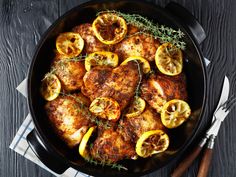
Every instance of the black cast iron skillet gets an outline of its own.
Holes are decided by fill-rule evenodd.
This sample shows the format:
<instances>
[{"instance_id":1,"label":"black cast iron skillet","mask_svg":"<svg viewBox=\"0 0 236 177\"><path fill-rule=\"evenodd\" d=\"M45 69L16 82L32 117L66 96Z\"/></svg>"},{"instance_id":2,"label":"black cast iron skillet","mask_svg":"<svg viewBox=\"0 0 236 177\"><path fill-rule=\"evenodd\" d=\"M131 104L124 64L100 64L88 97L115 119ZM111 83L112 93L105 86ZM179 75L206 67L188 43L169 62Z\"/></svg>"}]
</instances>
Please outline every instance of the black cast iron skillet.
<instances>
[{"instance_id":1,"label":"black cast iron skillet","mask_svg":"<svg viewBox=\"0 0 236 177\"><path fill-rule=\"evenodd\" d=\"M149 3L138 1L109 1L99 0L80 5L74 8L58 19L46 32L43 36L37 47L34 57L30 66L28 77L28 105L36 128L28 135L27 139L32 149L42 162L52 170L57 173L63 173L67 168L72 167L82 172L96 176L137 176L147 174L156 170L167 164L189 145L195 136L202 119L202 114L204 111L206 99L206 73L202 55L198 45L204 40L205 36L204 30L196 20L187 10L175 3L170 3L164 8ZM45 102L40 95L39 90L40 84L43 77L49 70L51 61L54 55L53 51L55 48L55 38L62 32L69 31L75 26L87 22L92 22L97 12L106 9L112 9L127 13L137 13L146 17L154 21L177 29L180 28L186 34L184 39L187 44L187 48L184 52L184 68L187 78L187 83L189 98L189 103L191 107L192 113L191 119L178 128L170 131L170 146L166 152L146 159L130 160L125 160L120 163L129 169L127 171L123 170L119 171L108 167L97 166L86 163L78 154L77 150L70 150L55 134L52 130L48 122L44 109Z\"/></svg>"}]
</instances>

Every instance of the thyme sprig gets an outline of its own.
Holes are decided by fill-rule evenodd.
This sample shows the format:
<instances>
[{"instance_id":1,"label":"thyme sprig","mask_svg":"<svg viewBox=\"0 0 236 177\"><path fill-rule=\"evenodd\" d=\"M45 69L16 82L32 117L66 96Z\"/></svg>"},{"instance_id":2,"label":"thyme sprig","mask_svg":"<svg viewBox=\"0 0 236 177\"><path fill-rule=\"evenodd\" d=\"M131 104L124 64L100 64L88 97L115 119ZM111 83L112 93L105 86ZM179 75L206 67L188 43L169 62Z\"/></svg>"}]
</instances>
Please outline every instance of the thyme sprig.
<instances>
[{"instance_id":1,"label":"thyme sprig","mask_svg":"<svg viewBox=\"0 0 236 177\"><path fill-rule=\"evenodd\" d=\"M138 97L140 94L140 88L142 80L142 74L140 66L140 64L137 60L133 60L136 62L138 68L138 72L139 80L137 86L135 90L135 97Z\"/></svg>"},{"instance_id":2,"label":"thyme sprig","mask_svg":"<svg viewBox=\"0 0 236 177\"><path fill-rule=\"evenodd\" d=\"M134 26L138 27L141 31L141 33L148 33L154 37L155 39L159 39L161 43L164 43L169 42L176 46L176 47L181 49L184 50L186 46L186 44L182 39L184 36L184 34L180 29L176 30L172 28L168 27L167 27L164 25L160 25L157 23L155 23L148 19L138 14L129 14L123 13L119 11L111 10L106 10L98 13L97 12L97 16L104 13L114 13L124 18L128 24L134 25Z\"/></svg>"},{"instance_id":3,"label":"thyme sprig","mask_svg":"<svg viewBox=\"0 0 236 177\"><path fill-rule=\"evenodd\" d=\"M141 34L149 35L150 37L150 34L145 33L147 32L141 31L139 31L134 33L133 34L127 35L126 34L126 38L128 38Z\"/></svg>"},{"instance_id":4,"label":"thyme sprig","mask_svg":"<svg viewBox=\"0 0 236 177\"><path fill-rule=\"evenodd\" d=\"M98 165L105 166L109 166L114 169L118 169L120 171L121 169L125 170L129 170L127 168L120 164L116 163L109 162L105 161L98 161L90 157L91 158L84 159L89 163L97 166Z\"/></svg>"},{"instance_id":5,"label":"thyme sprig","mask_svg":"<svg viewBox=\"0 0 236 177\"><path fill-rule=\"evenodd\" d=\"M57 63L61 63L73 61L75 62L80 61L86 60L84 59L89 55L86 54L84 55L80 55L76 57L70 58L61 59L58 61L57 62Z\"/></svg>"}]
</instances>

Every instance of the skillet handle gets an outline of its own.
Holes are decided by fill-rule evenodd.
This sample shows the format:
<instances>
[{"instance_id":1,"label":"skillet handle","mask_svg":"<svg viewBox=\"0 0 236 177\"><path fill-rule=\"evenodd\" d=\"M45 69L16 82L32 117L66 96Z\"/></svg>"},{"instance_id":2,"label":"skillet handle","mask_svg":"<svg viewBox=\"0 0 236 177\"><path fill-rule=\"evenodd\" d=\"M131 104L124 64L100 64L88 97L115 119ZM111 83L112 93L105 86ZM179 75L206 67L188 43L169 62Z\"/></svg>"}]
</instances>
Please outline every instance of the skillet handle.
<instances>
[{"instance_id":1,"label":"skillet handle","mask_svg":"<svg viewBox=\"0 0 236 177\"><path fill-rule=\"evenodd\" d=\"M38 158L42 161L44 165L46 165L49 169L58 174L61 174L66 171L69 167L64 163L59 160L58 157L57 157L44 146L37 132L36 132L34 128L27 136L27 141L30 146L30 147Z\"/></svg>"},{"instance_id":2,"label":"skillet handle","mask_svg":"<svg viewBox=\"0 0 236 177\"><path fill-rule=\"evenodd\" d=\"M179 18L180 22L182 22L182 25L186 25L197 41L199 45L200 44L205 40L206 36L205 32L203 28L194 16L186 9L180 5L174 2L169 2L165 8L169 10L171 13Z\"/></svg>"}]
</instances>

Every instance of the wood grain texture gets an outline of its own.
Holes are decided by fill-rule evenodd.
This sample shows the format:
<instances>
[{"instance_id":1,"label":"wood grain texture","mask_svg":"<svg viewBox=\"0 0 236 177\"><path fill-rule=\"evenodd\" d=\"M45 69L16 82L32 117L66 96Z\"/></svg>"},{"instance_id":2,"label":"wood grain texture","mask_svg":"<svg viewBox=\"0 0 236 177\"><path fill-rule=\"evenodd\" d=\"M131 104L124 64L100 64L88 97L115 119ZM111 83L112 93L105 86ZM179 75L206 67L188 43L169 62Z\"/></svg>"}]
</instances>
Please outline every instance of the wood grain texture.
<instances>
[{"instance_id":1,"label":"wood grain texture","mask_svg":"<svg viewBox=\"0 0 236 177\"><path fill-rule=\"evenodd\" d=\"M26 99L17 92L14 88L27 76L27 70L31 60L37 43L43 33L55 19L73 7L85 1L75 0L24 0L20 1L14 0L0 0L0 102L0 177L51 177L52 175L9 149L8 147L19 127L28 113ZM224 76L226 74L230 75L231 89L231 94L235 93L236 89L236 35L235 31L236 27L236 0L175 0L177 2L187 8L200 22L206 31L207 37L201 47L204 55L212 61L208 69L209 81L209 88L207 109L205 113L204 124L200 130L205 130L214 109L218 101ZM234 116L236 113L234 109L223 124L216 140L211 168L209 170L209 177L236 177L236 140L236 132ZM158 171L145 176L152 177L156 176L163 177L167 177L180 159L180 158ZM197 160L184 176L185 177L197 176L198 164ZM163 6L171 0L150 0L153 2ZM194 142L189 149L195 145Z\"/></svg>"}]
</instances>

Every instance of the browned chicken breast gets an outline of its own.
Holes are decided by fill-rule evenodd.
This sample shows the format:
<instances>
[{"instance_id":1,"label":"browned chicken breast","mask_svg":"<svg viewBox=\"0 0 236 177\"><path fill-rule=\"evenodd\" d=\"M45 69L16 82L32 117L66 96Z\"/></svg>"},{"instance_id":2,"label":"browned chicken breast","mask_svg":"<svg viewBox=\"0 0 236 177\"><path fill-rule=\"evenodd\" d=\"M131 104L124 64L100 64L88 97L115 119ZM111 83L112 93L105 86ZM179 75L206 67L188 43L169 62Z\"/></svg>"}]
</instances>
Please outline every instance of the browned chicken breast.
<instances>
[{"instance_id":1,"label":"browned chicken breast","mask_svg":"<svg viewBox=\"0 0 236 177\"><path fill-rule=\"evenodd\" d=\"M115 131L111 129L106 129L108 130L105 130L99 135L95 141L91 150L91 154L94 159L101 161L110 162L108 163L113 163L126 158L130 158L134 156L135 155L135 151L133 145L132 145L128 142L124 141L123 137L118 133Z\"/></svg>"},{"instance_id":2,"label":"browned chicken breast","mask_svg":"<svg viewBox=\"0 0 236 177\"><path fill-rule=\"evenodd\" d=\"M149 106L146 106L146 107L143 113L140 115L136 117L128 118L123 118L125 119L120 122L120 125L118 129L118 132L124 137L125 141L130 141L134 143L136 143L138 139L144 132L152 130L161 130L166 131L166 130L160 119L160 114L159 114L153 109Z\"/></svg>"},{"instance_id":3,"label":"browned chicken breast","mask_svg":"<svg viewBox=\"0 0 236 177\"><path fill-rule=\"evenodd\" d=\"M83 62L79 61L71 61L64 59L61 60L55 61L53 66L55 70L55 73L61 82L63 90L68 91L73 91L81 88L83 84L83 78L86 72L85 67Z\"/></svg>"},{"instance_id":4,"label":"browned chicken breast","mask_svg":"<svg viewBox=\"0 0 236 177\"><path fill-rule=\"evenodd\" d=\"M175 99L187 100L187 96L186 83L185 75L182 73L176 76L169 76L162 74L159 73L158 75L152 75L149 79L144 81L141 87L141 97L146 100L149 104L150 105L159 112L160 112L162 107L166 102L170 100Z\"/></svg>"},{"instance_id":5,"label":"browned chicken breast","mask_svg":"<svg viewBox=\"0 0 236 177\"><path fill-rule=\"evenodd\" d=\"M85 44L84 46L83 53L91 53L99 51L109 51L111 50L109 45L106 45L100 42L96 37L93 31L92 26L90 23L86 23L77 26L72 29L73 32L75 32L79 33L84 40Z\"/></svg>"},{"instance_id":6,"label":"browned chicken breast","mask_svg":"<svg viewBox=\"0 0 236 177\"><path fill-rule=\"evenodd\" d=\"M111 97L117 101L122 109L124 109L135 94L135 90L137 86L139 78L138 68L136 63L134 62L130 62L126 65L122 65L114 69L111 69L107 67L95 67L85 74L84 79L84 86L82 89L83 94L90 98L91 101L98 97Z\"/></svg>"},{"instance_id":7,"label":"browned chicken breast","mask_svg":"<svg viewBox=\"0 0 236 177\"><path fill-rule=\"evenodd\" d=\"M154 61L155 59L155 55L156 51L160 44L158 40L154 39L152 36L144 34L138 33L137 34L138 30L137 28L133 26L129 26L129 28L128 30L130 31L126 38L119 43L115 46L115 53L117 53L119 57L120 61L122 61L131 56L139 56L144 58L148 60L149 61Z\"/></svg>"},{"instance_id":8,"label":"browned chicken breast","mask_svg":"<svg viewBox=\"0 0 236 177\"><path fill-rule=\"evenodd\" d=\"M65 59L70 59L65 55L60 54L57 50L54 50L54 54L55 56L53 61L55 62L58 61Z\"/></svg>"},{"instance_id":9,"label":"browned chicken breast","mask_svg":"<svg viewBox=\"0 0 236 177\"><path fill-rule=\"evenodd\" d=\"M111 67L103 66L97 66L93 68L88 72L86 73L83 79L84 81L84 85L81 90L83 94L89 97L90 97L91 101L95 99L100 93L98 95L98 92L102 92L102 90L101 89L107 80L108 76L109 78L112 72L112 68Z\"/></svg>"},{"instance_id":10,"label":"browned chicken breast","mask_svg":"<svg viewBox=\"0 0 236 177\"><path fill-rule=\"evenodd\" d=\"M58 97L54 100L47 103L45 107L50 122L58 136L63 139L66 144L70 147L73 147L80 143L81 140L83 136L86 132L88 128L91 123L88 115L88 109L83 108L89 105L90 101L85 97L81 94L80 95L76 94L77 95L73 94L72 96L60 96Z\"/></svg>"}]
</instances>

